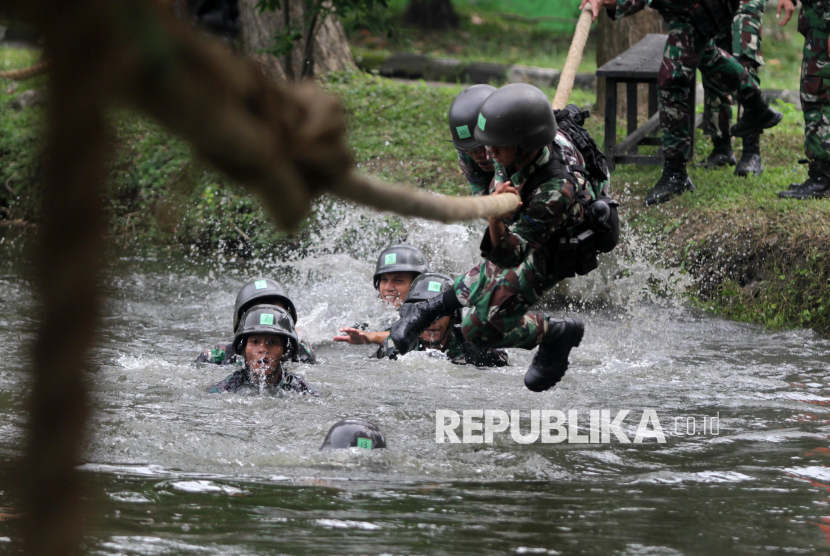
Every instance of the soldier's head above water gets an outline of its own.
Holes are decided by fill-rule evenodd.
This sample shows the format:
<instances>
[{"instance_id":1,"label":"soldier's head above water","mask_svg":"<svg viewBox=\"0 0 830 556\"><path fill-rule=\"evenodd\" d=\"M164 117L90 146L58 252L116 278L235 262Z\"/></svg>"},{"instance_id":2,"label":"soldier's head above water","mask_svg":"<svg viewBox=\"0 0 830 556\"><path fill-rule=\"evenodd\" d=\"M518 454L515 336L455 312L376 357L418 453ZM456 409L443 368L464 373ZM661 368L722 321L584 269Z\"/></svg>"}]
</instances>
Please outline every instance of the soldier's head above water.
<instances>
[{"instance_id":1,"label":"soldier's head above water","mask_svg":"<svg viewBox=\"0 0 830 556\"><path fill-rule=\"evenodd\" d=\"M426 256L418 249L410 245L401 244L388 247L382 251L377 261L373 279L375 288L379 291L382 301L391 307L396 308L400 306L409 291L411 284L419 275L430 271L429 265Z\"/></svg>"},{"instance_id":2,"label":"soldier's head above water","mask_svg":"<svg viewBox=\"0 0 830 556\"><path fill-rule=\"evenodd\" d=\"M437 273L426 273L419 276L413 283L403 303L419 303L440 295L452 288L454 282L448 275ZM461 313L460 309L451 314L437 319L428 327L424 330L420 337L421 342L426 348L444 350L449 343L452 327L461 322Z\"/></svg>"},{"instance_id":3,"label":"soldier's head above water","mask_svg":"<svg viewBox=\"0 0 830 556\"><path fill-rule=\"evenodd\" d=\"M371 422L360 419L345 419L334 424L328 432L320 449L322 450L343 449L353 447L372 450L386 447L386 441L378 426Z\"/></svg>"},{"instance_id":4,"label":"soldier's head above water","mask_svg":"<svg viewBox=\"0 0 830 556\"><path fill-rule=\"evenodd\" d=\"M280 362L284 354L290 356L297 348L298 341L291 316L287 311L275 305L256 305L247 311L242 317L235 335L233 345L235 353L244 357L245 364L251 372L251 379L255 382L264 381L279 381L281 370Z\"/></svg>"},{"instance_id":5,"label":"soldier's head above water","mask_svg":"<svg viewBox=\"0 0 830 556\"><path fill-rule=\"evenodd\" d=\"M233 328L235 332L243 314L255 305L266 304L276 305L287 311L296 325L297 319L297 313L293 303L280 283L274 280L266 278L256 278L243 285L237 295L234 311Z\"/></svg>"},{"instance_id":6,"label":"soldier's head above water","mask_svg":"<svg viewBox=\"0 0 830 556\"><path fill-rule=\"evenodd\" d=\"M494 168L492 156L482 143L475 138L474 132L481 106L484 102L497 88L488 85L479 84L471 86L459 93L453 101L449 109L448 120L453 144L459 152L467 155L480 169L486 172L493 172ZM467 173L462 161L462 169Z\"/></svg>"},{"instance_id":7,"label":"soldier's head above water","mask_svg":"<svg viewBox=\"0 0 830 556\"><path fill-rule=\"evenodd\" d=\"M503 167L522 167L533 161L540 150L552 144L557 132L557 123L548 98L542 91L533 85L518 83L504 86L489 95L482 105L478 117L474 133L476 141L487 146L496 161Z\"/></svg>"}]
</instances>

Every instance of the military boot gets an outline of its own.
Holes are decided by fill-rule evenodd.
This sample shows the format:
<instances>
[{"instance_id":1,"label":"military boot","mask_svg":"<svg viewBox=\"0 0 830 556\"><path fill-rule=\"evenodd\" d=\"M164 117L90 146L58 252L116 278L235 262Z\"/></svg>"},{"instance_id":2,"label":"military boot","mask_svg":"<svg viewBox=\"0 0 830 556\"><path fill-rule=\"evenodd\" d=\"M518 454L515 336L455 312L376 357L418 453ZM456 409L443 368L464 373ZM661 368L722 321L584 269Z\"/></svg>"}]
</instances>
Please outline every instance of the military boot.
<instances>
[{"instance_id":1,"label":"military boot","mask_svg":"<svg viewBox=\"0 0 830 556\"><path fill-rule=\"evenodd\" d=\"M686 191L694 191L696 188L688 176L686 169L686 161L679 158L666 158L664 165L663 172L657 183L648 194L645 200L645 205L656 205L667 201L674 197L679 195Z\"/></svg>"},{"instance_id":2,"label":"military boot","mask_svg":"<svg viewBox=\"0 0 830 556\"><path fill-rule=\"evenodd\" d=\"M390 331L391 339L399 353L403 355L415 349L418 343L419 335L437 319L451 314L456 310L461 308L461 304L456 300L457 306L450 307L445 300L445 295L438 295L425 301L414 303L405 303L399 308L400 319L393 324ZM451 289L444 294L452 293Z\"/></svg>"},{"instance_id":3,"label":"military boot","mask_svg":"<svg viewBox=\"0 0 830 556\"><path fill-rule=\"evenodd\" d=\"M760 134L754 134L743 137L743 149L742 156L735 170L735 174L742 177L752 174L757 176L762 174L764 169L761 158L760 151Z\"/></svg>"},{"instance_id":4,"label":"military boot","mask_svg":"<svg viewBox=\"0 0 830 556\"><path fill-rule=\"evenodd\" d=\"M572 348L579 346L584 333L584 325L579 319L565 318L548 318L548 329L530 366L524 378L525 386L531 391L540 392L551 388L561 380L567 370L569 362L568 357Z\"/></svg>"},{"instance_id":5,"label":"military boot","mask_svg":"<svg viewBox=\"0 0 830 556\"><path fill-rule=\"evenodd\" d=\"M809 161L808 178L805 182L791 184L790 189L786 191L779 192L778 196L782 198L805 199L830 197L830 161L818 160L813 159Z\"/></svg>"},{"instance_id":6,"label":"military boot","mask_svg":"<svg viewBox=\"0 0 830 556\"><path fill-rule=\"evenodd\" d=\"M783 114L770 107L763 99L760 94L753 100L748 102L743 106L744 110L740 119L731 129L731 135L735 137L745 137L758 134L765 129L773 127L779 123L783 117Z\"/></svg>"},{"instance_id":7,"label":"military boot","mask_svg":"<svg viewBox=\"0 0 830 556\"><path fill-rule=\"evenodd\" d=\"M730 136L725 138L717 139L713 138L713 149L711 153L708 157L700 166L706 168L714 168L723 167L728 165L735 166L737 162L733 152Z\"/></svg>"}]
</instances>

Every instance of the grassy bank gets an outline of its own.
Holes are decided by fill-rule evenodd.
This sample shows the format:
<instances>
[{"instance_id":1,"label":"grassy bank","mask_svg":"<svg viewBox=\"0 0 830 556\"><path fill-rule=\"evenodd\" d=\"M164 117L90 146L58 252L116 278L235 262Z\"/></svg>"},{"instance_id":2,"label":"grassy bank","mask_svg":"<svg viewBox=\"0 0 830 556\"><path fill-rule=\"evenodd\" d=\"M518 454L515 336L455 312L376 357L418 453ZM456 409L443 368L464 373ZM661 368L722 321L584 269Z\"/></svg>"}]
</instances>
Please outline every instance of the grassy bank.
<instances>
[{"instance_id":1,"label":"grassy bank","mask_svg":"<svg viewBox=\"0 0 830 556\"><path fill-rule=\"evenodd\" d=\"M638 241L653 244L656 264L667 264L695 277L697 286L691 299L702 307L741 320L759 322L771 327L804 326L830 332L830 270L825 249L830 239L830 201L795 202L777 200L776 192L806 177L805 168L794 163L802 151L802 115L785 104L785 121L761 139L766 171L762 178L738 179L727 170L712 171L691 167L691 176L699 189L660 207L644 208L642 200L659 175L659 167L619 166L613 177L613 193L623 204L623 213ZM257 200L194 158L187 146L157 126L128 112L112 113L115 158L111 165L107 204L114 238L128 245L136 241L195 246L209 253L260 254L301 247L315 227L316 215L310 216L305 229L288 236L273 231ZM342 98L348 114L353 155L362 170L411 186L451 194L464 194L467 188L457 168L455 152L446 141L446 110L461 86L431 87L421 83L402 83L357 73L331 75L324 80L324 87ZM0 181L0 222L19 221L36 223L39 185L42 174L39 154L44 114L43 106L16 112L7 103L23 89L5 80L0 91ZM37 55L27 51L0 51L0 60L11 60L9 67L22 67ZM711 147L699 131L696 158L701 161ZM587 125L601 145L602 121L596 118ZM581 105L593 103L592 95L578 90L572 100ZM379 223L395 234L395 218ZM45 85L42 79L26 82L26 87Z\"/></svg>"}]
</instances>

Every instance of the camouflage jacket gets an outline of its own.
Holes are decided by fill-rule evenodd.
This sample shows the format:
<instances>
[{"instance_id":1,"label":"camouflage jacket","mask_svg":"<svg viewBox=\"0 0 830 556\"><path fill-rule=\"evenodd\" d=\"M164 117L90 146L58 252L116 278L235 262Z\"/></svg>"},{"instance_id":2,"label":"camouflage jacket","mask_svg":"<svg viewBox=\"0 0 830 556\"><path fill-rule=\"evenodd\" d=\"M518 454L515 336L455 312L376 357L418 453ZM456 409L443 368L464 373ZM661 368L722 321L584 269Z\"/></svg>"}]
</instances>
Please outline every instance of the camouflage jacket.
<instances>
[{"instance_id":1,"label":"camouflage jacket","mask_svg":"<svg viewBox=\"0 0 830 556\"><path fill-rule=\"evenodd\" d=\"M830 28L830 0L802 0L802 10L799 17L798 29L804 36L809 28L825 30Z\"/></svg>"},{"instance_id":2,"label":"camouflage jacket","mask_svg":"<svg viewBox=\"0 0 830 556\"><path fill-rule=\"evenodd\" d=\"M658 11L665 21L669 21L674 18L681 19L688 19L692 4L692 0L617 0L615 8L607 10L610 19L617 20L634 14L642 10L647 6Z\"/></svg>"},{"instance_id":3,"label":"camouflage jacket","mask_svg":"<svg viewBox=\"0 0 830 556\"><path fill-rule=\"evenodd\" d=\"M509 364L507 351L501 349L479 348L464 340L460 326L454 326L450 334L449 342L442 352L453 364L470 364L481 367L501 367ZM389 336L376 352L375 357L379 359L385 358L396 359L399 354ZM416 351L424 351L428 350L420 340Z\"/></svg>"},{"instance_id":4,"label":"camouflage jacket","mask_svg":"<svg viewBox=\"0 0 830 556\"><path fill-rule=\"evenodd\" d=\"M582 219L582 206L574 202L578 188L574 181L560 177L554 177L536 187L532 193L523 192L523 200L529 194L529 199L525 200L497 245L491 245L489 232L485 231L481 247L482 255L500 268L515 268L524 262L533 250L545 246L558 230L574 225ZM521 170L506 168L496 163L496 183L509 181L521 191L523 184L536 172L553 161L555 156L562 157L559 148L544 147L535 161ZM561 159L564 166L565 160Z\"/></svg>"},{"instance_id":5,"label":"camouflage jacket","mask_svg":"<svg viewBox=\"0 0 830 556\"><path fill-rule=\"evenodd\" d=\"M205 351L199 355L195 361L197 363L209 363L221 365L231 365L244 366L244 358L238 356L234 353L232 344L219 344L210 349ZM312 364L316 363L316 356L313 350L303 343L300 342L298 352L291 355L290 361L308 364ZM285 362L290 360L284 357Z\"/></svg>"},{"instance_id":6,"label":"camouflage jacket","mask_svg":"<svg viewBox=\"0 0 830 556\"><path fill-rule=\"evenodd\" d=\"M466 178L470 185L471 191L473 195L485 195L489 193L489 189L494 175L494 171L485 171L464 151L459 149L457 150L459 165Z\"/></svg>"},{"instance_id":7,"label":"camouflage jacket","mask_svg":"<svg viewBox=\"0 0 830 556\"><path fill-rule=\"evenodd\" d=\"M235 393L245 390L258 394L259 390L251 379L249 368L247 366L236 371L221 381L208 388L206 393L222 393L226 392ZM280 382L275 385L266 387L266 391L276 392L285 391L293 392L303 394L317 395L305 380L282 369Z\"/></svg>"}]
</instances>

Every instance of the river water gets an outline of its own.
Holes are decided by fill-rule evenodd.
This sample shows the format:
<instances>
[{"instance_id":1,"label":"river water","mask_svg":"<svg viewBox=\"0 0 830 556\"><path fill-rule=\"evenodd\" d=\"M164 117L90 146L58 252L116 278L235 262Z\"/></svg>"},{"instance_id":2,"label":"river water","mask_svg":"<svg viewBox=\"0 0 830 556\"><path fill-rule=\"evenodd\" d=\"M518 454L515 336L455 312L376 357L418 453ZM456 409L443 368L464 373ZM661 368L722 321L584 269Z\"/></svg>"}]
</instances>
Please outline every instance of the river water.
<instances>
[{"instance_id":1,"label":"river water","mask_svg":"<svg viewBox=\"0 0 830 556\"><path fill-rule=\"evenodd\" d=\"M363 322L379 327L391 317L379 306L371 282L374 256L387 242L404 237L427 253L435 270L459 274L475 263L482 224L445 226L418 221L395 221L350 208L326 224L299 257L248 261L158 252L124 253L108 270L104 327L88 371L95 409L83 467L95 488L100 516L87 536L89 555L250 554L554 554L639 555L714 554L825 554L830 552L830 450L827 443L830 394L830 342L806 330L770 332L753 325L731 322L688 307L676 293L686 286L682 275L642 264L638 243L629 237L626 259L605 258L599 270L550 294L544 307L556 315L578 314L586 323L586 338L572 354L570 370L560 385L540 395L525 390L521 379L532 354L511 349L511 366L500 369L468 368L420 353L394 361L370 360L371 347L336 345L330 340L340 326ZM230 339L234 295L245 281L260 274L281 279L298 307L301 336L316 347L320 364L291 366L320 392L319 398L209 395L203 389L227 375L226 368L191 363L200 350ZM6 465L19 454L28 384L26 346L34 331L32 292L17 239L0 235L0 283L0 342L9 355L0 366L0 456ZM531 434L531 410L576 410L559 442L518 443L508 431L494 433L491 443L436 443L437 410L517 410L522 420L515 433ZM388 440L386 450L318 451L326 432L333 423L349 416L377 422ZM630 411L619 426L625 440L590 438L591 411ZM0 521L0 553L14 552L12 520ZM7 487L2 487L0 507L9 507ZM638 429L652 433L633 443ZM368 223L373 233L354 234ZM639 428L645 415L656 418Z\"/></svg>"}]
</instances>

